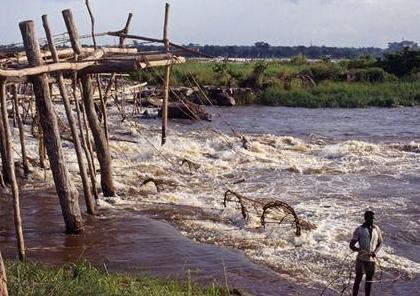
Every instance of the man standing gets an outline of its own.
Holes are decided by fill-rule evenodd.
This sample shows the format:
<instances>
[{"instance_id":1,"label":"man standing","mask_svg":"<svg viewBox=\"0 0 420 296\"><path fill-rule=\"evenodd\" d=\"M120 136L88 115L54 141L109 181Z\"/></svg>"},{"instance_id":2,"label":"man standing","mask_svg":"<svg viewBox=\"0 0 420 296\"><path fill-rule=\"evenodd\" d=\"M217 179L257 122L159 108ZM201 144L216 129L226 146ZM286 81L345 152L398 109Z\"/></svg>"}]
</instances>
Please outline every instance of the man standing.
<instances>
[{"instance_id":1,"label":"man standing","mask_svg":"<svg viewBox=\"0 0 420 296\"><path fill-rule=\"evenodd\" d=\"M352 240L350 242L350 247L353 251L358 252L356 263L356 276L353 288L353 296L358 296L359 287L363 277L363 274L366 274L365 295L370 296L373 277L374 276L376 267L375 260L376 255L380 249L383 241L381 231L377 225L374 225L374 212L370 211L365 211L364 218L365 221L362 225L355 229ZM356 247L356 243L358 243L358 247Z\"/></svg>"}]
</instances>

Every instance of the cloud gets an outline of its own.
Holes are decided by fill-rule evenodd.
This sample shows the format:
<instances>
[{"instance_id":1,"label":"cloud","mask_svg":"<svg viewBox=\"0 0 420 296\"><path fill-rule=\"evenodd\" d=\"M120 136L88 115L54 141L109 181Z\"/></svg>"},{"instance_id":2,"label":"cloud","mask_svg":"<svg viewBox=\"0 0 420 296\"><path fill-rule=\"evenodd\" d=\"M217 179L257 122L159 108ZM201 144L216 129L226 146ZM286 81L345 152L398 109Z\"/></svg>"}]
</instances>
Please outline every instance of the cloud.
<instances>
[{"instance_id":1,"label":"cloud","mask_svg":"<svg viewBox=\"0 0 420 296\"><path fill-rule=\"evenodd\" d=\"M204 44L252 44L256 41L265 41L275 45L306 45L311 43L319 45L354 46L378 46L385 47L389 41L399 40L403 37L413 40L420 40L420 33L417 29L420 21L420 1L415 0L254 0L101 0L90 0L96 19L98 31L118 30L124 25L128 12L134 12L131 30L136 33L156 37L162 36L163 10L166 1L171 2L170 36L174 41L182 43L194 42ZM25 19L35 19L39 28L40 15L47 13L50 18L51 25L57 33L65 30L61 15L61 10L67 8L73 9L81 33L89 32L90 28L89 20L83 0L2 0L2 7L14 13L4 13L0 19L0 40L4 42L19 41L21 37L16 24Z\"/></svg>"}]
</instances>

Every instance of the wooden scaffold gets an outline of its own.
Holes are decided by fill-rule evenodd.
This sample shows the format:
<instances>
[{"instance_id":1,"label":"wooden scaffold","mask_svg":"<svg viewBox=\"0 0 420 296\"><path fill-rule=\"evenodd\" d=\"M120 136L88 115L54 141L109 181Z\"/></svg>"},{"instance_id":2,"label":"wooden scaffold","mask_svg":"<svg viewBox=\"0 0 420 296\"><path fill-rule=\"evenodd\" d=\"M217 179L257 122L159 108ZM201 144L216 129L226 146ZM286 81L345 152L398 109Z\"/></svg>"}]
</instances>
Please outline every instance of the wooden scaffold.
<instances>
[{"instance_id":1,"label":"wooden scaffold","mask_svg":"<svg viewBox=\"0 0 420 296\"><path fill-rule=\"evenodd\" d=\"M117 74L125 74L152 67L165 67L162 130L162 145L166 139L169 80L171 65L185 62L184 58L171 52L171 47L191 52L191 50L169 42L168 35L169 5L166 4L163 40L128 34L130 23L133 15L130 13L125 26L122 30L98 34L119 37L120 42L118 47L99 47L96 43L94 29L94 17L86 1L92 21L92 37L94 41L94 47L81 47L79 34L71 10L62 11L71 48L57 48L47 15L41 16L46 36L42 50L36 37L34 22L30 20L19 23L24 47L12 47L0 53L0 153L2 168L0 175L0 187L10 186L14 204L14 218L19 258L24 261L25 251L19 201L19 188L15 173L15 162L12 151L13 145L9 116L18 127L23 171L26 176L30 173L25 146L24 126L28 117L32 119L32 130L39 138L39 160L42 166L48 158L67 233L78 233L83 230L83 222L79 202L79 193L70 179L62 148L62 138L59 127L61 119L57 117L53 102L52 84L55 84L59 90L59 97L64 106L69 128L77 157L84 197L88 214L95 215L95 199L99 198L96 189L94 160L92 151L95 151L100 168L101 188L104 196L115 196L115 190L112 171L112 159L108 143L109 137L106 116L106 101L111 91L111 84ZM163 43L165 50L161 52L139 53L136 48L123 47L126 39L142 40ZM0 254L0 295L5 288L6 279ZM98 88L101 106L100 111L103 123L99 120L94 97L95 88ZM111 75L108 84L102 92L99 74ZM94 149L90 148L89 130L94 138ZM12 113L8 111L8 105L12 105ZM72 103L77 112L74 117Z\"/></svg>"}]
</instances>

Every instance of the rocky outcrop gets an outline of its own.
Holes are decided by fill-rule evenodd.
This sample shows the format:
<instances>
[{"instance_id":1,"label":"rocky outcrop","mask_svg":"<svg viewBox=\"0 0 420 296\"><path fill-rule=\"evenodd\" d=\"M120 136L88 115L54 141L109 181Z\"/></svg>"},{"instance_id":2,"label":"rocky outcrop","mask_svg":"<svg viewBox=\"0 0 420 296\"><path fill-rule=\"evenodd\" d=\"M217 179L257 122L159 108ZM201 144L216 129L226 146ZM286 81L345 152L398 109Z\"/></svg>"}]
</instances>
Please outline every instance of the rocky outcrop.
<instances>
[{"instance_id":1,"label":"rocky outcrop","mask_svg":"<svg viewBox=\"0 0 420 296\"><path fill-rule=\"evenodd\" d=\"M187 101L181 102L170 102L168 106L168 118L188 119L191 120L204 120L211 121L211 115L206 111L204 107ZM160 118L162 115L162 110L158 112Z\"/></svg>"}]
</instances>

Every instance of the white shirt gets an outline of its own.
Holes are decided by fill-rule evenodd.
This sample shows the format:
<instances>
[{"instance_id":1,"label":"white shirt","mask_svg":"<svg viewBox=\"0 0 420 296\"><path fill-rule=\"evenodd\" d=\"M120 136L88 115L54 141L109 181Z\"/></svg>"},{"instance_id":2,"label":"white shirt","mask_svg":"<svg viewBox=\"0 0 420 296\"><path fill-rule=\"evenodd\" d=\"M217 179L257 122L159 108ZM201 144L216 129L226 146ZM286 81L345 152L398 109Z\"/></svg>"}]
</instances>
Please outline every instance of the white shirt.
<instances>
[{"instance_id":1,"label":"white shirt","mask_svg":"<svg viewBox=\"0 0 420 296\"><path fill-rule=\"evenodd\" d=\"M372 238L369 232L369 227L362 225L354 230L352 241L357 241L361 250L358 254L357 259L363 261L373 262L374 261L373 257L369 256L369 253L374 252L375 254L380 250L383 240L381 231L378 226L374 225L372 227Z\"/></svg>"}]
</instances>

